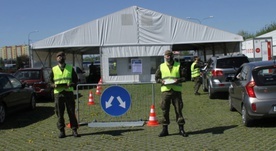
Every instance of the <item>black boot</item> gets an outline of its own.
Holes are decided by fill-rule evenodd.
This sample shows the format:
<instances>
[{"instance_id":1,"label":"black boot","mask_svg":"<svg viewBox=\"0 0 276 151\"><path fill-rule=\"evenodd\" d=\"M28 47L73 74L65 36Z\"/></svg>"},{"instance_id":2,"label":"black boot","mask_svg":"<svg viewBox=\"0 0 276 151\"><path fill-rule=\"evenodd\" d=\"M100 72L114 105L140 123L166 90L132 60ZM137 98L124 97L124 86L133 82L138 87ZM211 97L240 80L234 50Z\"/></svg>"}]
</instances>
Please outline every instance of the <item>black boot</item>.
<instances>
[{"instance_id":1,"label":"black boot","mask_svg":"<svg viewBox=\"0 0 276 151\"><path fill-rule=\"evenodd\" d=\"M163 137L169 135L168 132L168 125L163 125L163 128L160 134L159 133L159 137Z\"/></svg>"},{"instance_id":2,"label":"black boot","mask_svg":"<svg viewBox=\"0 0 276 151\"><path fill-rule=\"evenodd\" d=\"M179 134L183 136L183 137L187 137L188 135L184 130L184 126L183 125L179 125Z\"/></svg>"},{"instance_id":3,"label":"black boot","mask_svg":"<svg viewBox=\"0 0 276 151\"><path fill-rule=\"evenodd\" d=\"M63 129L59 131L61 132L60 133L58 137L61 138L65 138L66 137L65 132L65 130Z\"/></svg>"},{"instance_id":4,"label":"black boot","mask_svg":"<svg viewBox=\"0 0 276 151\"><path fill-rule=\"evenodd\" d=\"M77 130L73 130L72 133L73 136L76 137L80 137L80 136L77 132Z\"/></svg>"}]
</instances>

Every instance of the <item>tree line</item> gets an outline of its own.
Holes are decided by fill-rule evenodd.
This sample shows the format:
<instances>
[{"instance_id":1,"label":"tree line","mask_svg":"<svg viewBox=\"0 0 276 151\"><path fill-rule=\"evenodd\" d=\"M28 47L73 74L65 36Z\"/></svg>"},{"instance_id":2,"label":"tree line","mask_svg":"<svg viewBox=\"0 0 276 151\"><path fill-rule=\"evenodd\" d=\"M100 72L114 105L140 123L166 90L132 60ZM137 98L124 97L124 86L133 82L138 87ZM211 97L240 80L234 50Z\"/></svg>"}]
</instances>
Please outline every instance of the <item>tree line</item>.
<instances>
[{"instance_id":1,"label":"tree line","mask_svg":"<svg viewBox=\"0 0 276 151\"><path fill-rule=\"evenodd\" d=\"M261 35L265 34L272 31L276 30L276 23L274 22L273 22L270 24L265 25L265 27L264 27L258 31L257 31L254 33L250 33L244 30L239 31L237 34L243 36L244 40L260 36Z\"/></svg>"}]
</instances>

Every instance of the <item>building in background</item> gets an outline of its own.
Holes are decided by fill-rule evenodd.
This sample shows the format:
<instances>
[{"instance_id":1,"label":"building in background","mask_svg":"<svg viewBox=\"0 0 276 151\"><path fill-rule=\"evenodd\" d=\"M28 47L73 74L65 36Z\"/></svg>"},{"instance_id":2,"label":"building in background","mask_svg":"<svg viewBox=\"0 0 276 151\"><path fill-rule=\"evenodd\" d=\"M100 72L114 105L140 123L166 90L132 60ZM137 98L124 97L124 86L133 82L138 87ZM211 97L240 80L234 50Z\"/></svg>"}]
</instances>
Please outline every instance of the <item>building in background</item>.
<instances>
[{"instance_id":1,"label":"building in background","mask_svg":"<svg viewBox=\"0 0 276 151\"><path fill-rule=\"evenodd\" d=\"M0 53L0 58L2 58L4 60L10 60L10 59L14 60L18 57L24 55L30 56L29 55L29 49L28 45L16 45L12 46L5 46L1 48Z\"/></svg>"}]
</instances>

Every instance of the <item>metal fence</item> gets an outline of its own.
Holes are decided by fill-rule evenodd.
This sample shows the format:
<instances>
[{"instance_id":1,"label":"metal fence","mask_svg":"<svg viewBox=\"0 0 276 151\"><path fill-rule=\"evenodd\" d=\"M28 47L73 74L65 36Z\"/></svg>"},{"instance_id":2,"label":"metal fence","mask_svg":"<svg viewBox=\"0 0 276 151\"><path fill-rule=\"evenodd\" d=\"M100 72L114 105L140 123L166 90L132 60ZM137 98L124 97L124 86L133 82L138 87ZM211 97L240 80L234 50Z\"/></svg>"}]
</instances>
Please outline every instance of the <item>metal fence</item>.
<instances>
[{"instance_id":1,"label":"metal fence","mask_svg":"<svg viewBox=\"0 0 276 151\"><path fill-rule=\"evenodd\" d=\"M160 85L153 83L127 83L105 84L100 83L96 84L78 84L76 89L77 103L77 112L76 112L78 120L80 124L88 124L92 122L94 123L105 122L126 122L141 121L145 121L149 120L149 115L152 105L156 106L155 105L156 100L160 98ZM118 87L122 88L126 90L130 97L130 102L131 102L129 107L125 113L121 115L113 115L107 112L103 102L110 102L115 103L117 102L106 99L112 90L117 90L112 88L116 88ZM113 110L111 106L112 112L116 112L116 107L113 106ZM121 100L116 95L114 99L119 99L119 101L127 101L125 100ZM121 95L119 91L117 95ZM111 93L116 93L115 91Z\"/></svg>"}]
</instances>

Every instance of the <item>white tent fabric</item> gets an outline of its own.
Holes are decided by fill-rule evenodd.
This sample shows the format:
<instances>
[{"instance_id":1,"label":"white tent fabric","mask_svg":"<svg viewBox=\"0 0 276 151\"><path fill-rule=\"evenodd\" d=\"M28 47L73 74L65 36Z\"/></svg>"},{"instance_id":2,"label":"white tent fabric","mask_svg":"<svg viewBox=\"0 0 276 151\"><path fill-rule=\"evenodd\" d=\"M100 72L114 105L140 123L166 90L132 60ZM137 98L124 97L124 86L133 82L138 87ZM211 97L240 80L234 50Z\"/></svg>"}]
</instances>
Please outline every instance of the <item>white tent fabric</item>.
<instances>
[{"instance_id":1,"label":"white tent fabric","mask_svg":"<svg viewBox=\"0 0 276 151\"><path fill-rule=\"evenodd\" d=\"M136 6L133 6L92 21L82 25L50 37L34 43L32 44L33 49L39 49L63 47L74 47L97 46L114 46L137 45L152 45L156 44L161 45L167 45L189 43L197 43L220 42L236 42L243 41L242 36L237 35L200 24L173 17Z\"/></svg>"},{"instance_id":2,"label":"white tent fabric","mask_svg":"<svg viewBox=\"0 0 276 151\"><path fill-rule=\"evenodd\" d=\"M69 48L77 53L81 50L72 48L82 48L86 47L88 49L99 48L101 56L101 62L103 82L121 81L136 82L150 82L154 81L154 74L150 73L154 68L150 68L149 63L150 65L153 61L148 58L156 56L160 58L167 49L171 49L173 45L182 44L220 43L227 42L231 43L243 41L243 37L238 35L227 32L210 27L174 17L146 9L137 6L133 6L122 10L68 30L42 40L32 44L32 50L45 50L50 51L54 49ZM126 57L139 57L143 62L143 73L138 75L134 75L128 71L122 72L118 69L123 69L124 65L128 64ZM111 76L109 72L109 58L123 58L117 61L118 64L117 73L121 73L122 75ZM128 73L130 75L124 75Z\"/></svg>"},{"instance_id":3,"label":"white tent fabric","mask_svg":"<svg viewBox=\"0 0 276 151\"><path fill-rule=\"evenodd\" d=\"M245 55L253 61L258 61L263 60L263 55L264 57L267 54L266 49L261 49L261 53L256 53L256 51L254 47L254 43L258 43L262 45L261 46L260 48L266 48L266 46L265 42L271 42L272 40L271 46L272 44L272 55L275 56L276 54L276 30L269 32L265 34L259 36L255 38L247 39L241 43L241 53L245 54ZM257 40L259 42L253 42ZM261 43L260 41L261 38ZM264 55L263 54L264 52Z\"/></svg>"},{"instance_id":4,"label":"white tent fabric","mask_svg":"<svg viewBox=\"0 0 276 151\"><path fill-rule=\"evenodd\" d=\"M269 32L265 34L259 36L256 38L263 38L272 37L273 43L273 47L275 47L276 45L276 30Z\"/></svg>"}]
</instances>

